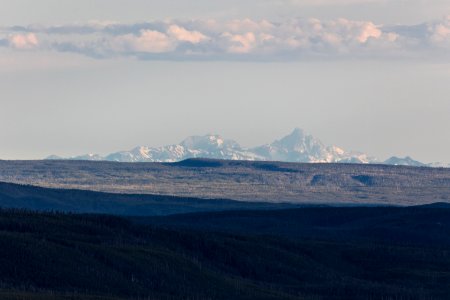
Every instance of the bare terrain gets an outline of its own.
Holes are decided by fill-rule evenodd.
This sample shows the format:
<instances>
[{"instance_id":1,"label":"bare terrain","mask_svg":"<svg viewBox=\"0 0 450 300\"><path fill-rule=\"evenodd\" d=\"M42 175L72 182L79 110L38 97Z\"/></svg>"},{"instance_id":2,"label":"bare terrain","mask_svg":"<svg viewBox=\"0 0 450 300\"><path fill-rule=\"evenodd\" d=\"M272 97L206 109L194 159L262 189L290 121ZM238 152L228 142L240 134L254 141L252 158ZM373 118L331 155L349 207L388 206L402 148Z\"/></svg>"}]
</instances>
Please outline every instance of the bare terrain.
<instances>
[{"instance_id":1,"label":"bare terrain","mask_svg":"<svg viewBox=\"0 0 450 300\"><path fill-rule=\"evenodd\" d=\"M450 202L450 168L409 167L380 165L346 164L314 164L267 162L233 161L192 159L176 163L128 163L77 161L0 161L0 181L56 188L67 188L120 193L169 195L185 197L232 199L236 200L298 203L373 204L409 205L439 202Z\"/></svg>"}]
</instances>

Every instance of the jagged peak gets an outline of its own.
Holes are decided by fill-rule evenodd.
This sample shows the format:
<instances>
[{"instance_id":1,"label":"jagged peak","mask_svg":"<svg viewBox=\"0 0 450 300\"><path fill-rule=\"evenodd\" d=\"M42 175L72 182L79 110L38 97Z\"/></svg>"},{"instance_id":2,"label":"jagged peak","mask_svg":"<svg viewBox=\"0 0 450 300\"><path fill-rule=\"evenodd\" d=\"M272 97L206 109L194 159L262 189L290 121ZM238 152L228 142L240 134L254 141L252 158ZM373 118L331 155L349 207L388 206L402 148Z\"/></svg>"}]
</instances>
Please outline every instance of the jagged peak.
<instances>
[{"instance_id":1,"label":"jagged peak","mask_svg":"<svg viewBox=\"0 0 450 300\"><path fill-rule=\"evenodd\" d=\"M300 128L295 128L291 133L276 141L271 145L276 145L289 148L290 150L299 149L305 150L307 148L314 147L325 148L325 145L318 139L309 134L304 130Z\"/></svg>"},{"instance_id":2,"label":"jagged peak","mask_svg":"<svg viewBox=\"0 0 450 300\"><path fill-rule=\"evenodd\" d=\"M308 134L305 130L299 127L294 128L293 130L289 136L296 136L298 137L307 136Z\"/></svg>"},{"instance_id":3,"label":"jagged peak","mask_svg":"<svg viewBox=\"0 0 450 300\"><path fill-rule=\"evenodd\" d=\"M347 151L339 147L332 145L328 146L301 128L297 127L292 130L291 133L272 143L257 147L251 148L242 148L236 141L224 138L218 134L195 135L184 139L181 143L154 148L146 146L140 146L128 151L115 152L103 157L99 155L91 154L68 158L66 159L100 160L107 160L133 162L174 162L194 157L201 158L225 159L240 160L263 160L267 161L274 160L292 162L344 162L367 163L381 163L375 158L359 152ZM408 156L404 158L392 157L383 163L389 164L420 165L425 165ZM46 159L65 159L61 157L54 155ZM443 166L437 163L429 166Z\"/></svg>"},{"instance_id":4,"label":"jagged peak","mask_svg":"<svg viewBox=\"0 0 450 300\"><path fill-rule=\"evenodd\" d=\"M240 148L239 144L233 140L226 140L221 136L217 134L207 134L202 136L198 135L189 137L183 140L180 144L185 147L191 149L199 149L203 147L213 147L217 148L230 147L235 147Z\"/></svg>"}]
</instances>

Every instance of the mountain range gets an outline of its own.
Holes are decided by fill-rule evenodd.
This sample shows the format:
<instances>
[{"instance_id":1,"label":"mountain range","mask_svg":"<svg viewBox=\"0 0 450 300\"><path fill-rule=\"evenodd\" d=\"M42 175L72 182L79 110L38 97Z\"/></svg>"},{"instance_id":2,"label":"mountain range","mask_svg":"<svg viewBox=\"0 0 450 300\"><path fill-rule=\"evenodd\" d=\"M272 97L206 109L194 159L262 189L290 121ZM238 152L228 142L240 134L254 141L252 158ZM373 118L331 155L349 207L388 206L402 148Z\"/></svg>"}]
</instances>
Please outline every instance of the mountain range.
<instances>
[{"instance_id":1,"label":"mountain range","mask_svg":"<svg viewBox=\"0 0 450 300\"><path fill-rule=\"evenodd\" d=\"M296 128L288 135L271 143L252 148L241 147L236 141L223 138L219 135L190 136L178 144L159 147L140 146L130 150L112 153L105 156L97 154L88 154L66 158L54 155L47 157L47 159L58 160L80 160L130 162L176 162L191 158L204 158L234 160L269 161L297 162L308 163L361 163L366 164L371 163L396 165L417 166L450 167L439 163L427 164L415 160L409 157L401 158L394 156L385 161L381 161L376 158L360 152L348 151L334 145L329 146L300 128Z\"/></svg>"}]
</instances>

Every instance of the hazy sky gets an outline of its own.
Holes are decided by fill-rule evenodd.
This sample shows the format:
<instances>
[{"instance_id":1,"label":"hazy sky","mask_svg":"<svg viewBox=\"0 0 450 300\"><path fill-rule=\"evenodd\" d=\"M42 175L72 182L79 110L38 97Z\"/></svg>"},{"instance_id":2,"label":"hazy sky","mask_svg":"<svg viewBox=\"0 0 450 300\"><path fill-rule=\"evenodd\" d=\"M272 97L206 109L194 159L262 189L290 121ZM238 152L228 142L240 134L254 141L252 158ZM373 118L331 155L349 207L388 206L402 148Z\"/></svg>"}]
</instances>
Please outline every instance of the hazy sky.
<instances>
[{"instance_id":1,"label":"hazy sky","mask_svg":"<svg viewBox=\"0 0 450 300\"><path fill-rule=\"evenodd\" d=\"M335 144L349 150L359 150L383 159L391 155L410 155L425 162L450 162L450 16L450 1L446 0L206 0L191 1L179 0L152 1L145 0L1 0L0 17L0 159L40 158L53 154L66 156L87 153L107 153L140 145L157 146L179 142L188 135L215 133L237 140L244 146L253 146L269 142L288 133L295 127L303 128L328 144Z\"/></svg>"}]
</instances>

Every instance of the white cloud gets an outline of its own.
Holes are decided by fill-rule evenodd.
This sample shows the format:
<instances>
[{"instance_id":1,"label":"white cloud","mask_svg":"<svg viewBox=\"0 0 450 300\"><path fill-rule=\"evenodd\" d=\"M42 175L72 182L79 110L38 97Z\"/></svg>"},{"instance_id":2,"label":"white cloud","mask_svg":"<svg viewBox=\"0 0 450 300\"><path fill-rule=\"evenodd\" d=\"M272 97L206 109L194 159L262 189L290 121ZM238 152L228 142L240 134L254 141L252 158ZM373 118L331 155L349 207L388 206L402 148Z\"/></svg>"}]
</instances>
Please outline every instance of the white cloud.
<instances>
[{"instance_id":1,"label":"white cloud","mask_svg":"<svg viewBox=\"0 0 450 300\"><path fill-rule=\"evenodd\" d=\"M430 39L434 44L443 45L450 45L450 15L442 20L429 25L429 30L431 34Z\"/></svg>"},{"instance_id":2,"label":"white cloud","mask_svg":"<svg viewBox=\"0 0 450 300\"><path fill-rule=\"evenodd\" d=\"M195 44L199 43L204 40L208 39L206 36L198 31L191 31L187 30L184 28L174 24L169 26L168 31L167 31L169 35L175 38L176 40L181 41L189 42L193 44Z\"/></svg>"},{"instance_id":3,"label":"white cloud","mask_svg":"<svg viewBox=\"0 0 450 300\"><path fill-rule=\"evenodd\" d=\"M94 57L135 56L144 59L238 59L242 56L247 59L268 60L266 61L283 59L294 60L322 57L336 58L345 57L396 57L404 55L406 57L424 57L424 51L428 54L436 51L443 55L442 49L450 51L450 18L415 26L388 26L367 21L356 21L342 18L335 20L303 19L291 19L280 22L272 22L267 20L237 19L228 21L206 20L153 22L130 24L96 22L84 24L49 27L16 27L4 29L8 35L7 41L0 44L15 49L48 49L63 52L75 52ZM41 38L38 42L37 33Z\"/></svg>"},{"instance_id":4,"label":"white cloud","mask_svg":"<svg viewBox=\"0 0 450 300\"><path fill-rule=\"evenodd\" d=\"M258 21L254 21L250 19L247 18L242 20L236 19L225 23L224 26L226 29L232 32L244 32L242 31L252 32L269 31L274 29L275 25L270 22L266 20Z\"/></svg>"},{"instance_id":5,"label":"white cloud","mask_svg":"<svg viewBox=\"0 0 450 300\"><path fill-rule=\"evenodd\" d=\"M167 35L163 33L157 31L151 30L142 30L138 36L132 34L128 34L120 36L114 38L112 43L114 50L121 52L139 52L156 53L160 53L169 52L174 50L175 46Z\"/></svg>"},{"instance_id":6,"label":"white cloud","mask_svg":"<svg viewBox=\"0 0 450 300\"><path fill-rule=\"evenodd\" d=\"M221 36L228 40L228 44L229 44L226 50L231 53L249 53L256 44L256 38L254 33L250 32L248 32L244 34L232 34L228 32L226 32Z\"/></svg>"},{"instance_id":7,"label":"white cloud","mask_svg":"<svg viewBox=\"0 0 450 300\"><path fill-rule=\"evenodd\" d=\"M25 34L11 34L8 38L9 44L12 48L19 49L31 49L37 47L39 43L38 40L37 36L33 33L29 33Z\"/></svg>"},{"instance_id":8,"label":"white cloud","mask_svg":"<svg viewBox=\"0 0 450 300\"><path fill-rule=\"evenodd\" d=\"M323 22L316 19L312 19L308 22L310 27L307 33L311 39L322 39L323 41L332 45L350 45L353 43L365 44L370 38L374 39L378 39L382 37L383 33L380 28L371 22L353 21L341 18L335 21L327 21Z\"/></svg>"},{"instance_id":9,"label":"white cloud","mask_svg":"<svg viewBox=\"0 0 450 300\"><path fill-rule=\"evenodd\" d=\"M362 43L366 43L369 38L373 38L377 39L381 37L383 32L372 23L370 22L365 22L359 29L359 33L357 36L357 40Z\"/></svg>"}]
</instances>

